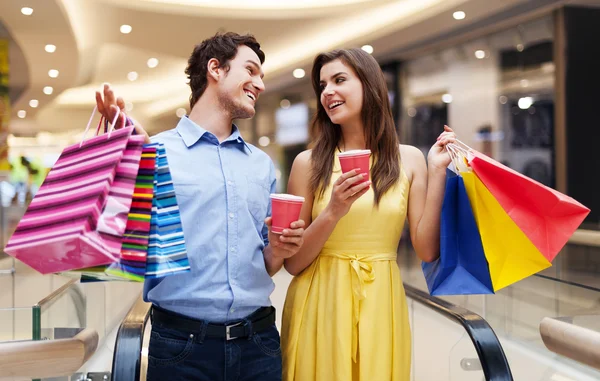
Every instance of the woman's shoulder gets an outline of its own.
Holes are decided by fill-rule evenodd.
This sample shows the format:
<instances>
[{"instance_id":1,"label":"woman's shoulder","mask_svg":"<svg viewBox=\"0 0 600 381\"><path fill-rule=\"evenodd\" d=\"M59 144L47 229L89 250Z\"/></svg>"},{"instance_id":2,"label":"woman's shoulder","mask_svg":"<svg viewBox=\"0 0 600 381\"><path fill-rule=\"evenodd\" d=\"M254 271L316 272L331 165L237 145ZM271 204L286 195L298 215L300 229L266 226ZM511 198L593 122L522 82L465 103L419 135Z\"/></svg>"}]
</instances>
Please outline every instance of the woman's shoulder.
<instances>
[{"instance_id":1,"label":"woman's shoulder","mask_svg":"<svg viewBox=\"0 0 600 381\"><path fill-rule=\"evenodd\" d=\"M418 148L414 146L405 144L400 144L400 153L403 160L405 156L407 156L414 159L417 158L424 158L422 151Z\"/></svg>"},{"instance_id":2,"label":"woman's shoulder","mask_svg":"<svg viewBox=\"0 0 600 381\"><path fill-rule=\"evenodd\" d=\"M408 179L411 184L414 177L415 172L422 170L426 170L426 164L424 155L422 151L418 148L412 145L400 144L400 149L401 161L403 169Z\"/></svg>"},{"instance_id":3,"label":"woman's shoulder","mask_svg":"<svg viewBox=\"0 0 600 381\"><path fill-rule=\"evenodd\" d=\"M294 165L296 165L304 167L309 165L312 155L312 150L308 149L299 153L294 160Z\"/></svg>"}]
</instances>

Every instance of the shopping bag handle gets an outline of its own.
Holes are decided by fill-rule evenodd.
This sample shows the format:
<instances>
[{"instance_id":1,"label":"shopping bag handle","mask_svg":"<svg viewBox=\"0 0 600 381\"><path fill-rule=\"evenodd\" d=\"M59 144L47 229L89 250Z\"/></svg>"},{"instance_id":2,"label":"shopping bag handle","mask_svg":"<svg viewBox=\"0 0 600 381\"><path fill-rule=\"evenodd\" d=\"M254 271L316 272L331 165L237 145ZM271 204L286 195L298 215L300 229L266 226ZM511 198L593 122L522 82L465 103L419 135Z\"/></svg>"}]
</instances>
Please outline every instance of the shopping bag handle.
<instances>
[{"instance_id":1,"label":"shopping bag handle","mask_svg":"<svg viewBox=\"0 0 600 381\"><path fill-rule=\"evenodd\" d=\"M97 110L97 106L95 106L89 119L85 130L82 137L82 140L79 147L81 148L83 144L86 140L86 136L91 126L91 124ZM112 132L119 116L122 111L119 111L115 116L108 131L105 128L105 133L107 132L109 139ZM103 114L100 119L99 123L97 127L96 136L98 135L102 124L105 119ZM124 113L124 115L121 128L125 127L127 117Z\"/></svg>"},{"instance_id":2,"label":"shopping bag handle","mask_svg":"<svg viewBox=\"0 0 600 381\"><path fill-rule=\"evenodd\" d=\"M82 137L82 142L81 140L79 148L81 148L86 139L86 136L91 126L91 124L97 110L97 105L96 105L93 110L91 115L89 119L85 130Z\"/></svg>"}]
</instances>

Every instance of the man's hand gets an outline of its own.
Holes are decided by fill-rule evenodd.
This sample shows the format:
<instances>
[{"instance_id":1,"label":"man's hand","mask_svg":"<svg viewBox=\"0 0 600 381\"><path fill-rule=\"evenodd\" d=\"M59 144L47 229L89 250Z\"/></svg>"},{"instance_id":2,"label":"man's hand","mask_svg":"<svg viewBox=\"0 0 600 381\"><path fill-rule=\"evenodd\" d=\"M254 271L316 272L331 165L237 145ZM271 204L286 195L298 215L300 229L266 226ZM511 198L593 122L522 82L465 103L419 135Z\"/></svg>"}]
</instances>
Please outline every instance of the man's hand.
<instances>
[{"instance_id":1,"label":"man's hand","mask_svg":"<svg viewBox=\"0 0 600 381\"><path fill-rule=\"evenodd\" d=\"M124 125L123 121L126 116L123 110L125 109L125 101L120 97L115 97L114 93L109 84L104 84L103 93L102 95L98 90L96 93L96 101L98 110L108 122L112 123L118 113L118 118L115 122L114 129L119 128ZM130 118L132 120L136 133L145 137L145 143L147 144L151 142L148 134L140 123Z\"/></svg>"},{"instance_id":2,"label":"man's hand","mask_svg":"<svg viewBox=\"0 0 600 381\"><path fill-rule=\"evenodd\" d=\"M271 231L271 225L272 219L269 217L264 220L269 230L269 241L272 248L272 254L274 258L281 258L283 259L288 258L296 254L302 246L305 222L303 220L299 220L292 223L290 228L283 230L282 234L276 234Z\"/></svg>"},{"instance_id":3,"label":"man's hand","mask_svg":"<svg viewBox=\"0 0 600 381\"><path fill-rule=\"evenodd\" d=\"M125 104L124 100L120 97L115 97L115 95L109 84L104 84L103 89L103 94L96 90L96 97L97 109L104 117L108 122L112 123L117 114L123 112L125 109ZM118 119L115 123L116 126L122 126L121 114Z\"/></svg>"}]
</instances>

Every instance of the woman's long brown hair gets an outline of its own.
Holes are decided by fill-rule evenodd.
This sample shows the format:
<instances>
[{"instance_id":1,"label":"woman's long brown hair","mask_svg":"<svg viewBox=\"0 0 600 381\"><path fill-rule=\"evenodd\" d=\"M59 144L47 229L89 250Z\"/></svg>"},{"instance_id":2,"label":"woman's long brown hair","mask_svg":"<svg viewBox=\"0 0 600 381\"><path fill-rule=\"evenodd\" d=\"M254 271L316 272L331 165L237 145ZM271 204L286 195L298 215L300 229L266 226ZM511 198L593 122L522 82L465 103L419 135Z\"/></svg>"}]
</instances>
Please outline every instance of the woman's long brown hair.
<instances>
[{"instance_id":1,"label":"woman's long brown hair","mask_svg":"<svg viewBox=\"0 0 600 381\"><path fill-rule=\"evenodd\" d=\"M320 76L321 68L326 64L337 59L352 68L362 83L363 91L363 103L361 112L366 144L366 148L372 150L373 164L371 170L371 178L375 205L378 206L383 195L398 181L400 174L400 160L399 143L389 101L387 85L382 71L377 62L372 56L360 49L343 49L320 54L315 58L312 70L312 83L317 99L317 111L311 126L312 144L310 190L318 199L322 197L331 180L333 168L333 158L342 138L341 127L330 120L320 100L321 94Z\"/></svg>"}]
</instances>

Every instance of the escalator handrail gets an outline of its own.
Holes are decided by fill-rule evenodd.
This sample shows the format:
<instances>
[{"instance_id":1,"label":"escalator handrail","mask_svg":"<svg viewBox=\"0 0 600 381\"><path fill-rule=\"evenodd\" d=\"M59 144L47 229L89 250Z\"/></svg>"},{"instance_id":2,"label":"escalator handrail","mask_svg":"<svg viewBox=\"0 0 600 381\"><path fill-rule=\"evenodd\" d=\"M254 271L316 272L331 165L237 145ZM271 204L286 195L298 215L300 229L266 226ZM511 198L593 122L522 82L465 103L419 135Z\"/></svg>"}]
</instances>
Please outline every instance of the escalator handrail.
<instances>
[{"instance_id":1,"label":"escalator handrail","mask_svg":"<svg viewBox=\"0 0 600 381\"><path fill-rule=\"evenodd\" d=\"M455 305L442 299L430 295L426 292L404 283L405 292L408 297L454 321L462 325L469 335L476 350L485 376L485 380L490 381L513 381L511 370L503 349L495 333L485 319L478 315L464 308Z\"/></svg>"},{"instance_id":2,"label":"escalator handrail","mask_svg":"<svg viewBox=\"0 0 600 381\"><path fill-rule=\"evenodd\" d=\"M115 347L113 355L112 372L111 379L114 381L128 381L140 379L141 359L141 353L145 329L150 313L151 304L144 302L141 293L137 300L131 308L119 328L115 343Z\"/></svg>"},{"instance_id":3,"label":"escalator handrail","mask_svg":"<svg viewBox=\"0 0 600 381\"><path fill-rule=\"evenodd\" d=\"M462 325L470 337L479 357L486 381L513 381L511 370L501 345L496 335L485 319L470 311L429 294L405 283L404 288L407 296L425 306ZM115 344L115 348L113 356L112 381L140 380L141 352L145 328L149 317L151 304L144 302L141 295L130 310L120 326Z\"/></svg>"}]
</instances>

